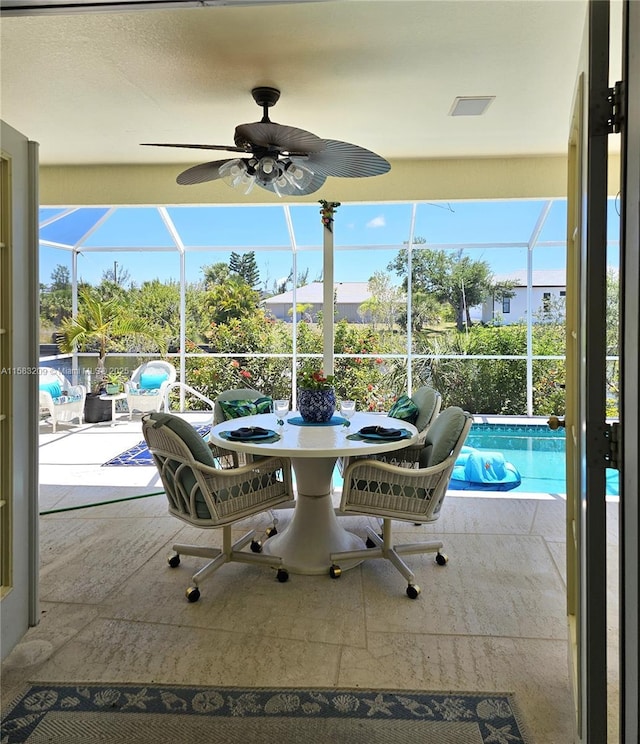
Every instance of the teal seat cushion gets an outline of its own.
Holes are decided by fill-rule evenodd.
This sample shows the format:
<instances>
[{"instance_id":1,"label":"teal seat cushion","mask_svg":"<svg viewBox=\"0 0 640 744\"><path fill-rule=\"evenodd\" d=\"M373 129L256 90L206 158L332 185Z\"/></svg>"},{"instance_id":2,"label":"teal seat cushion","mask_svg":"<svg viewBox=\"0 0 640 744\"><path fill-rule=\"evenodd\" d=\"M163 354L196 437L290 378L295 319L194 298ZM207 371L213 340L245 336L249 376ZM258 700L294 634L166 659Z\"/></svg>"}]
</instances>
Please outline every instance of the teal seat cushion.
<instances>
[{"instance_id":1,"label":"teal seat cushion","mask_svg":"<svg viewBox=\"0 0 640 744\"><path fill-rule=\"evenodd\" d=\"M450 455L458 440L468 418L469 414L458 407L452 406L443 411L429 428L426 435L425 444L419 456L419 464L421 468L434 466L440 464Z\"/></svg>"},{"instance_id":2,"label":"teal seat cushion","mask_svg":"<svg viewBox=\"0 0 640 744\"><path fill-rule=\"evenodd\" d=\"M418 407L412 399L406 395L401 395L391 407L388 413L389 417L395 418L407 421L413 425L417 419L420 412Z\"/></svg>"},{"instance_id":3,"label":"teal seat cushion","mask_svg":"<svg viewBox=\"0 0 640 744\"><path fill-rule=\"evenodd\" d=\"M62 394L62 390L59 382L57 380L51 382L39 384L39 389L49 393L52 398L59 398Z\"/></svg>"},{"instance_id":4,"label":"teal seat cushion","mask_svg":"<svg viewBox=\"0 0 640 744\"><path fill-rule=\"evenodd\" d=\"M140 389L159 389L168 378L168 374L144 372L140 376Z\"/></svg>"},{"instance_id":5,"label":"teal seat cushion","mask_svg":"<svg viewBox=\"0 0 640 744\"><path fill-rule=\"evenodd\" d=\"M222 488L215 495L216 502L222 502L262 489L266 488L274 483L276 479L274 473L267 473L253 478L245 483L233 485L230 489Z\"/></svg>"},{"instance_id":6,"label":"teal seat cushion","mask_svg":"<svg viewBox=\"0 0 640 744\"><path fill-rule=\"evenodd\" d=\"M230 400L217 400L222 410L226 420L247 416L272 412L273 399L267 395L253 400L246 399Z\"/></svg>"},{"instance_id":7,"label":"teal seat cushion","mask_svg":"<svg viewBox=\"0 0 640 744\"><path fill-rule=\"evenodd\" d=\"M207 444L190 424L177 416L167 413L154 412L149 415L155 426L166 426L182 439L196 461L211 467L216 467L216 462ZM196 483L196 478L191 468L181 468L179 472L175 477L179 480L186 493L190 493ZM209 519L211 515L199 487L195 498L196 514L200 519ZM170 466L175 475L178 470L178 462L173 460Z\"/></svg>"},{"instance_id":8,"label":"teal seat cushion","mask_svg":"<svg viewBox=\"0 0 640 744\"><path fill-rule=\"evenodd\" d=\"M438 400L439 394L432 388L428 386L422 386L412 394L411 398L419 410L419 413L414 423L417 429L421 431L425 429L432 417Z\"/></svg>"},{"instance_id":9,"label":"teal seat cushion","mask_svg":"<svg viewBox=\"0 0 640 744\"><path fill-rule=\"evenodd\" d=\"M383 481L372 483L371 481L360 479L353 479L351 485L352 488L357 491L411 498L425 499L430 496L430 492L422 486L416 486L409 484L400 485L388 483Z\"/></svg>"}]
</instances>

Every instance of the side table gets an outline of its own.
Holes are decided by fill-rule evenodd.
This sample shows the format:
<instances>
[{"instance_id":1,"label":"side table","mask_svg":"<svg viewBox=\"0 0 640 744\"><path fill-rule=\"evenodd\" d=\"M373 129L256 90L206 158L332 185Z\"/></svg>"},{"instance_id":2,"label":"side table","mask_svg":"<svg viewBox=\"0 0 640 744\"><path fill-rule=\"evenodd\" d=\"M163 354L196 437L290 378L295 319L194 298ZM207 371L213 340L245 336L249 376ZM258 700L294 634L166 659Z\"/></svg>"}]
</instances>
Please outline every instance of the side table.
<instances>
[{"instance_id":1,"label":"side table","mask_svg":"<svg viewBox=\"0 0 640 744\"><path fill-rule=\"evenodd\" d=\"M112 417L110 426L113 427L116 422L116 401L126 399L126 393L121 392L114 395L110 395L104 394L100 395L100 400L111 401L112 409Z\"/></svg>"}]
</instances>

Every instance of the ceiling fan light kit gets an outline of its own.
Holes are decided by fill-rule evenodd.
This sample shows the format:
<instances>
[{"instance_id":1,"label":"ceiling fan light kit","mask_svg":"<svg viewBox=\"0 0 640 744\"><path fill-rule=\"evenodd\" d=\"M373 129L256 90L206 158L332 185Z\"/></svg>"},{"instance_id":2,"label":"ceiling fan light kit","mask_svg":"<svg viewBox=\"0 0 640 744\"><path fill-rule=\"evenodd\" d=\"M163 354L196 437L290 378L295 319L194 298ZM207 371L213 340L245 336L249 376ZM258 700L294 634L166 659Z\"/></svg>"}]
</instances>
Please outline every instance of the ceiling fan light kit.
<instances>
[{"instance_id":1,"label":"ceiling fan light kit","mask_svg":"<svg viewBox=\"0 0 640 744\"><path fill-rule=\"evenodd\" d=\"M220 150L249 155L199 164L180 173L176 180L179 185L189 185L221 179L248 195L255 185L281 196L300 196L313 193L321 187L328 176L361 178L384 174L390 170L390 164L382 157L360 146L335 140L324 140L305 130L271 122L267 112L280 98L280 90L269 87L257 87L252 90L253 99L263 110L262 121L236 126L234 138L235 146L148 143L144 146L180 147L184 148Z\"/></svg>"}]
</instances>

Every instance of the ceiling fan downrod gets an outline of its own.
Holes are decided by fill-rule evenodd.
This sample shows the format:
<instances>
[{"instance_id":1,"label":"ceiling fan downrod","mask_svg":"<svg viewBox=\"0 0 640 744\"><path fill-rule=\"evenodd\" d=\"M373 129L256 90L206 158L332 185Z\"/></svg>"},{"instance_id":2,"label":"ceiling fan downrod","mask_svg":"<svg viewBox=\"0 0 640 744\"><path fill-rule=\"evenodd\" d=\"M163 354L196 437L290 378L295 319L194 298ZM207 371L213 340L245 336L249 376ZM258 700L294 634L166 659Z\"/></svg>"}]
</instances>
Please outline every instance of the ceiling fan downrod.
<instances>
[{"instance_id":1,"label":"ceiling fan downrod","mask_svg":"<svg viewBox=\"0 0 640 744\"><path fill-rule=\"evenodd\" d=\"M268 114L268 109L276 104L280 96L280 91L276 88L265 86L255 87L251 92L254 100L258 106L262 107L263 111L263 117L260 123L271 123Z\"/></svg>"}]
</instances>

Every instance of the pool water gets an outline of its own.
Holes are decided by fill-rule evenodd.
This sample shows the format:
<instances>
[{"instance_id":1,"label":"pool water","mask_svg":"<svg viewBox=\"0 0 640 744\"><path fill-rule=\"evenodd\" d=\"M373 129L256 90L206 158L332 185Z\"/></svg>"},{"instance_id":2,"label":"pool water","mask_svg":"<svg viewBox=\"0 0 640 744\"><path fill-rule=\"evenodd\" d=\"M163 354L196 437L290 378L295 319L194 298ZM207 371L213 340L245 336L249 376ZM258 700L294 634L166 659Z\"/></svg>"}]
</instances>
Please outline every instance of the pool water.
<instances>
[{"instance_id":1,"label":"pool water","mask_svg":"<svg viewBox=\"0 0 640 744\"><path fill-rule=\"evenodd\" d=\"M544 426L535 425L485 424L474 424L464 444L482 451L501 452L507 461L512 463L520 472L523 483L513 491L540 493L566 493L565 460L565 433L562 428L554 431ZM617 495L619 491L618 471L607 469L606 473L607 495Z\"/></svg>"},{"instance_id":2,"label":"pool water","mask_svg":"<svg viewBox=\"0 0 640 744\"><path fill-rule=\"evenodd\" d=\"M520 492L562 494L566 494L565 457L565 429L552 430L543 425L527 424L522 425L500 424L482 424L474 423L464 444L482 451L503 453L506 461L512 463L520 473L523 482L511 492L516 493ZM616 470L606 469L606 495L619 495L619 474ZM333 478L334 485L342 486L342 479L336 466Z\"/></svg>"}]
</instances>

